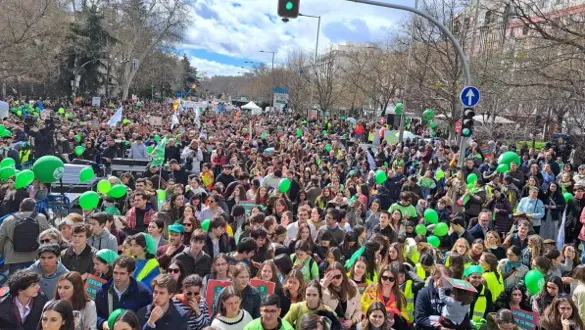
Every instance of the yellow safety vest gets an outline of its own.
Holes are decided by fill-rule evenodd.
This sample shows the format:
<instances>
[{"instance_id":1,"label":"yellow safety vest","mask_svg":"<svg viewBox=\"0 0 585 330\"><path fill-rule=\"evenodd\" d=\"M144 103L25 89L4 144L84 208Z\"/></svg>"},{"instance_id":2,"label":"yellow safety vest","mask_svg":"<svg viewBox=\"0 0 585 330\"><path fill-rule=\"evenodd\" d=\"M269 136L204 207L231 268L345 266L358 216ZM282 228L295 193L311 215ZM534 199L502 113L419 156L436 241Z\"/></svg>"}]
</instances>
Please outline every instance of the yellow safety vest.
<instances>
[{"instance_id":1,"label":"yellow safety vest","mask_svg":"<svg viewBox=\"0 0 585 330\"><path fill-rule=\"evenodd\" d=\"M494 303L495 302L498 296L504 291L504 287L503 278L501 274L499 274L499 281L495 273L498 270L493 270L495 271L484 272L482 275L486 282L486 284L492 295L492 299Z\"/></svg>"},{"instance_id":2,"label":"yellow safety vest","mask_svg":"<svg viewBox=\"0 0 585 330\"><path fill-rule=\"evenodd\" d=\"M415 303L414 298L415 300L413 289L413 281L411 280L407 280L405 284L404 290L404 294L406 299L406 307L409 320L414 320Z\"/></svg>"},{"instance_id":3,"label":"yellow safety vest","mask_svg":"<svg viewBox=\"0 0 585 330\"><path fill-rule=\"evenodd\" d=\"M23 150L19 151L19 156L22 164L28 161L30 156L30 149L21 149Z\"/></svg>"},{"instance_id":4,"label":"yellow safety vest","mask_svg":"<svg viewBox=\"0 0 585 330\"><path fill-rule=\"evenodd\" d=\"M418 250L414 248L410 256L410 260L415 264L417 264L419 262L420 258L420 254Z\"/></svg>"},{"instance_id":5,"label":"yellow safety vest","mask_svg":"<svg viewBox=\"0 0 585 330\"><path fill-rule=\"evenodd\" d=\"M415 267L415 271L418 276L422 279L425 280L427 277L426 272L420 263L417 263Z\"/></svg>"},{"instance_id":6,"label":"yellow safety vest","mask_svg":"<svg viewBox=\"0 0 585 330\"><path fill-rule=\"evenodd\" d=\"M154 258L148 260L136 278L136 280L140 282L141 281L146 277L148 276L150 272L159 267L159 265L158 261Z\"/></svg>"},{"instance_id":7,"label":"yellow safety vest","mask_svg":"<svg viewBox=\"0 0 585 330\"><path fill-rule=\"evenodd\" d=\"M487 307L487 301L485 295L485 286L482 286L482 289L474 305L474 308L472 312L472 319L474 322L478 322L484 319L485 312Z\"/></svg>"}]
</instances>

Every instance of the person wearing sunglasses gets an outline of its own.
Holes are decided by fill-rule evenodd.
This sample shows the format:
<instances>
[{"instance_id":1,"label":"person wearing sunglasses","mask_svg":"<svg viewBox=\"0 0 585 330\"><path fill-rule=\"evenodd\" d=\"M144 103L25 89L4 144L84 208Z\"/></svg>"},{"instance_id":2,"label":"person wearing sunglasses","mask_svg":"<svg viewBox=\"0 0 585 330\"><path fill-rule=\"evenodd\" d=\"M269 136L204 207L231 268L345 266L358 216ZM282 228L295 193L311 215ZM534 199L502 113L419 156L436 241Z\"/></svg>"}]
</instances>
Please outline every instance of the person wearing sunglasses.
<instances>
[{"instance_id":1,"label":"person wearing sunglasses","mask_svg":"<svg viewBox=\"0 0 585 330\"><path fill-rule=\"evenodd\" d=\"M201 277L195 273L186 277L182 281L182 291L173 297L173 302L176 306L188 311L188 330L201 330L210 325L211 321L209 314L208 306L203 294L202 295L203 285L203 281ZM169 273L173 266L172 264L169 268Z\"/></svg>"},{"instance_id":2,"label":"person wearing sunglasses","mask_svg":"<svg viewBox=\"0 0 585 330\"><path fill-rule=\"evenodd\" d=\"M381 270L378 278L378 282L368 286L361 297L361 304L362 310L367 310L372 303L377 301L382 303L385 305L387 312L395 316L396 328L400 329L399 325L406 325L413 321L408 318L406 298L400 289L398 281L398 274L388 265Z\"/></svg>"},{"instance_id":3,"label":"person wearing sunglasses","mask_svg":"<svg viewBox=\"0 0 585 330\"><path fill-rule=\"evenodd\" d=\"M342 321L346 329L354 329L362 318L362 312L360 302L360 294L357 286L352 280L348 279L344 267L340 262L337 261L330 264L325 273L324 277L321 281L321 285L323 289L323 300L324 304L330 307Z\"/></svg>"},{"instance_id":4,"label":"person wearing sunglasses","mask_svg":"<svg viewBox=\"0 0 585 330\"><path fill-rule=\"evenodd\" d=\"M182 262L178 260L173 260L167 269L166 272L168 274L177 282L177 291L181 292L182 286L182 282L183 280L186 276Z\"/></svg>"}]
</instances>

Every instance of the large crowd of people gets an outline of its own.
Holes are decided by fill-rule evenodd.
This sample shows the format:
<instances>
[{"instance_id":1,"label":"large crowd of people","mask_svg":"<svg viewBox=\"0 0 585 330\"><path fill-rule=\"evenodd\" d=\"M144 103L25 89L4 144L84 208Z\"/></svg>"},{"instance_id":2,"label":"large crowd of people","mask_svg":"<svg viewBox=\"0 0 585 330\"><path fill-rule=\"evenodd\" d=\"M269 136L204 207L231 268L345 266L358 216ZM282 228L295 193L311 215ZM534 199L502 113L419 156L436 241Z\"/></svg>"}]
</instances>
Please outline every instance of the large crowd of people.
<instances>
[{"instance_id":1,"label":"large crowd of people","mask_svg":"<svg viewBox=\"0 0 585 330\"><path fill-rule=\"evenodd\" d=\"M494 330L539 329L585 330L585 214L585 165L575 164L570 149L549 144L541 150L508 146L499 141L470 141L461 151L455 142L438 138L409 140L399 143L385 137L384 122L341 118L307 118L298 114L272 112L255 115L240 110L182 109L165 102L128 103L121 106L64 105L44 100L41 110L27 110L13 100L14 112L3 120L0 159L13 158L15 169L25 169L38 158L54 154L65 163L90 164L112 185L123 184L128 191L120 198L101 192L98 207L72 210L69 214L57 214L40 207L57 184L36 179L27 187L15 187L15 176L6 177L0 189L0 250L8 277L0 302L0 329L36 330L243 329L447 330L476 329ZM144 173L111 173L115 157L150 161L163 145L164 161L149 163ZM500 154L517 152L518 158L501 167ZM425 132L425 121L412 121L414 131ZM463 167L456 166L460 152L466 157ZM120 108L124 118L111 119ZM162 125L151 117L163 117Z\"/></svg>"}]
</instances>

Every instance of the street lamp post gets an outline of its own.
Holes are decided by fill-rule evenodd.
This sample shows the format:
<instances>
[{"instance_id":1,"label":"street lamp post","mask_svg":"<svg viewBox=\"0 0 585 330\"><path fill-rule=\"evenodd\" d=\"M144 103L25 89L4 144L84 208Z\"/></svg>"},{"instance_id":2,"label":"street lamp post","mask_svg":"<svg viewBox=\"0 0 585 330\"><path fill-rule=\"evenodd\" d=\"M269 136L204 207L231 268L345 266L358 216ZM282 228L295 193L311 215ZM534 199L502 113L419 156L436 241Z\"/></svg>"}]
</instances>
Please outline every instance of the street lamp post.
<instances>
[{"instance_id":1,"label":"street lamp post","mask_svg":"<svg viewBox=\"0 0 585 330\"><path fill-rule=\"evenodd\" d=\"M401 10L410 12L423 17L431 22L440 29L443 34L447 37L454 47L462 62L465 84L465 86L471 86L471 80L472 82L468 61L462 48L452 33L440 22L438 20L427 13L411 7L368 0L345 0L347 1L365 4L382 7ZM464 144L466 139L461 135L459 150L459 158L458 163L459 167L463 167L464 157L465 159ZM463 118L463 107L461 116Z\"/></svg>"},{"instance_id":2,"label":"street lamp post","mask_svg":"<svg viewBox=\"0 0 585 330\"><path fill-rule=\"evenodd\" d=\"M271 53L272 55L271 75L271 79L274 89L274 76L273 78L274 71L273 73L274 67L274 61L275 53L277 52L272 51L268 51L260 50L261 53ZM274 98L272 95L271 100L271 108L274 108Z\"/></svg>"},{"instance_id":3,"label":"street lamp post","mask_svg":"<svg viewBox=\"0 0 585 330\"><path fill-rule=\"evenodd\" d=\"M316 41L314 60L315 65L316 65L318 56L318 51L320 32L321 18L320 14L319 16L309 15L305 15L299 12L299 16L314 18L318 19L318 23ZM310 99L310 107L312 107L313 103L313 88L311 88Z\"/></svg>"}]
</instances>

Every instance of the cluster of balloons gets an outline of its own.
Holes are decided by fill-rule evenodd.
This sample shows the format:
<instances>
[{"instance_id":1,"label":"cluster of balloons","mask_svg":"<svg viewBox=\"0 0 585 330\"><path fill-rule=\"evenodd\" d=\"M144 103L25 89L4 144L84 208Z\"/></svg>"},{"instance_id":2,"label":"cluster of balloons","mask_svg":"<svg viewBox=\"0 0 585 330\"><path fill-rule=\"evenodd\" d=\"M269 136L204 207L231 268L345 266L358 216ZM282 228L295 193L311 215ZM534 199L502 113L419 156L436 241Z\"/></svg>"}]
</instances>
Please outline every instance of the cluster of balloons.
<instances>
[{"instance_id":1,"label":"cluster of balloons","mask_svg":"<svg viewBox=\"0 0 585 330\"><path fill-rule=\"evenodd\" d=\"M448 224L444 222L439 222L439 217L437 212L433 209L426 209L423 215L425 219L430 223L435 225L433 231L433 235L427 237L427 243L431 244L433 247L438 248L440 244L440 238L448 234L449 228ZM427 227L423 224L418 224L415 228L415 232L420 235L427 235Z\"/></svg>"},{"instance_id":2,"label":"cluster of balloons","mask_svg":"<svg viewBox=\"0 0 585 330\"><path fill-rule=\"evenodd\" d=\"M520 156L516 153L512 151L508 151L504 153L498 158L498 166L496 170L500 173L504 173L508 171L510 168L511 163L515 163L519 166L521 164L521 160Z\"/></svg>"},{"instance_id":3,"label":"cluster of balloons","mask_svg":"<svg viewBox=\"0 0 585 330\"><path fill-rule=\"evenodd\" d=\"M403 103L397 103L395 107L394 111L396 115L403 115L404 113L404 107Z\"/></svg>"}]
</instances>

